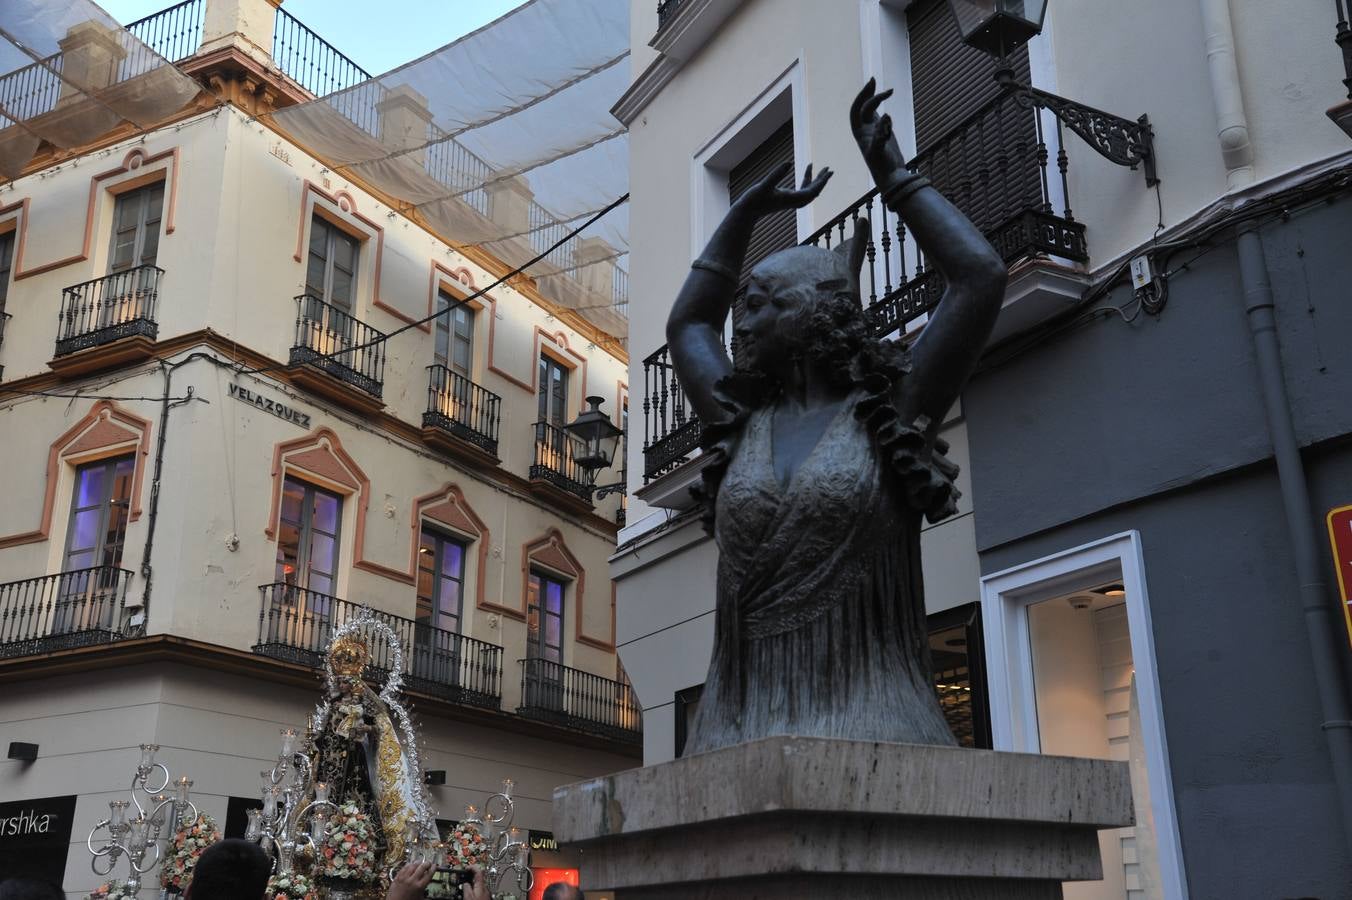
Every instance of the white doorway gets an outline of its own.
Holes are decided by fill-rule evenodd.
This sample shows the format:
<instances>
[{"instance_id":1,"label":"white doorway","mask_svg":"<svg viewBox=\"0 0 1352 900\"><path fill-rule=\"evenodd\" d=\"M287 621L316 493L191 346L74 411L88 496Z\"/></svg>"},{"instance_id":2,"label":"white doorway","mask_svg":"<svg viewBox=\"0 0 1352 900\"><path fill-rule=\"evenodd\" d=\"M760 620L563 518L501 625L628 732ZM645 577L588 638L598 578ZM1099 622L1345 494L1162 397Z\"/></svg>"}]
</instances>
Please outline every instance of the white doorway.
<instances>
[{"instance_id":1,"label":"white doorway","mask_svg":"<svg viewBox=\"0 0 1352 900\"><path fill-rule=\"evenodd\" d=\"M993 744L996 749L1120 760L1130 765L1137 826L1099 833L1105 880L1065 885L1066 900L1183 900L1187 897L1167 753L1139 534L1127 532L986 576L982 581Z\"/></svg>"}]
</instances>

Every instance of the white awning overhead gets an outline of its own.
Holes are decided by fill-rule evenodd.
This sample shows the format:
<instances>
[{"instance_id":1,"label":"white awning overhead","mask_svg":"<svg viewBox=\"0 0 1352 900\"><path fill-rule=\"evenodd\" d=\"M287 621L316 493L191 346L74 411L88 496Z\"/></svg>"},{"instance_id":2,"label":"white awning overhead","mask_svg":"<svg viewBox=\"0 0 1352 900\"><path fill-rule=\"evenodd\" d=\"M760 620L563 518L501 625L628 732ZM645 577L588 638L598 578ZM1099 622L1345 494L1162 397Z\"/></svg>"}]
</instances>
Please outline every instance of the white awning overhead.
<instances>
[{"instance_id":1,"label":"white awning overhead","mask_svg":"<svg viewBox=\"0 0 1352 900\"><path fill-rule=\"evenodd\" d=\"M629 0L531 0L487 26L417 60L340 92L269 114L275 124L338 171L346 172L417 210L421 218L451 244L481 247L514 268L529 261L628 192L627 134L608 111L628 86ZM627 334L628 208L621 205L526 269L547 297L579 312L604 331L623 340Z\"/></svg>"},{"instance_id":2,"label":"white awning overhead","mask_svg":"<svg viewBox=\"0 0 1352 900\"><path fill-rule=\"evenodd\" d=\"M43 139L64 150L86 145L124 122L148 129L193 101L200 91L199 85L134 36L91 0L3 0L0 4L0 177L15 179L36 154Z\"/></svg>"}]
</instances>

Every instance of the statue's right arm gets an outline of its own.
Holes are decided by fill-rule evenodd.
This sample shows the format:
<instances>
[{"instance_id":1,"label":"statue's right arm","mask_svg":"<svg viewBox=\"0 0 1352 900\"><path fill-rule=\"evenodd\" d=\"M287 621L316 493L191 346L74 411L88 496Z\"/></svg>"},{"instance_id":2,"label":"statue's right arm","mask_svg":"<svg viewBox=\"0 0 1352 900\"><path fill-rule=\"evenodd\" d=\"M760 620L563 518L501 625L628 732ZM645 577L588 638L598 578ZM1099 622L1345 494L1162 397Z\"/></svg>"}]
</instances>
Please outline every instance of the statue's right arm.
<instances>
[{"instance_id":1,"label":"statue's right arm","mask_svg":"<svg viewBox=\"0 0 1352 900\"><path fill-rule=\"evenodd\" d=\"M714 397L714 385L734 370L721 336L733 302L755 222L763 215L780 209L797 209L809 203L819 195L832 174L828 167L814 179L811 165L807 167L801 188L782 188L778 185L792 170L792 163L785 163L743 194L733 205L693 266L672 308L667 325L667 341L676 375L696 414L705 422L717 421L727 414Z\"/></svg>"},{"instance_id":2,"label":"statue's right arm","mask_svg":"<svg viewBox=\"0 0 1352 900\"><path fill-rule=\"evenodd\" d=\"M669 352L679 382L696 414L705 422L713 422L726 415L712 394L714 385L734 369L723 343L723 331L738 285L738 279L756 218L744 204L735 203L690 271L671 310L666 329Z\"/></svg>"}]
</instances>

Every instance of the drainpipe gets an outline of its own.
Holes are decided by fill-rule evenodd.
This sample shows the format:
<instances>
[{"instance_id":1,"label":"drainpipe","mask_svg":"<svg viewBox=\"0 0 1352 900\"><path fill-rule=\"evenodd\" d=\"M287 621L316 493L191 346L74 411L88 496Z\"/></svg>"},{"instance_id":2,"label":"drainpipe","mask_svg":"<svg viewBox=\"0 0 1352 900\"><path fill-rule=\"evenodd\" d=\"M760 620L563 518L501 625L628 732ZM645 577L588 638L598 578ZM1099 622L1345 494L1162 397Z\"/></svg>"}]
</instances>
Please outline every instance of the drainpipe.
<instances>
[{"instance_id":1,"label":"drainpipe","mask_svg":"<svg viewBox=\"0 0 1352 900\"><path fill-rule=\"evenodd\" d=\"M1352 852L1352 709L1342 662L1334 599L1324 578L1305 472L1293 423L1277 335L1274 299L1262 243L1255 223L1244 225L1237 238L1237 251L1246 317L1254 348L1263 401L1275 459L1290 545L1293 553L1300 598L1321 705L1322 727L1328 747L1341 808L1345 843ZM1253 155L1237 64L1229 0L1200 0L1207 57L1222 159L1226 167L1227 191L1234 191L1254 182Z\"/></svg>"}]
</instances>

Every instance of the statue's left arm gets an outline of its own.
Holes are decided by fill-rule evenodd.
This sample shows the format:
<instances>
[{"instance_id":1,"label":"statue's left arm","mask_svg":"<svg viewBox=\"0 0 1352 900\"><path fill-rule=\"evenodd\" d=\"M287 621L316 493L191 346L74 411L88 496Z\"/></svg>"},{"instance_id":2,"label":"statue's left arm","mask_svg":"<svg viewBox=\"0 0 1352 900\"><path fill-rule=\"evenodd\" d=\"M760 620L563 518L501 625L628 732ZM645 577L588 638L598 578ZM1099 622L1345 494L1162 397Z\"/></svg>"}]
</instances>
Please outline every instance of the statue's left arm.
<instances>
[{"instance_id":1,"label":"statue's left arm","mask_svg":"<svg viewBox=\"0 0 1352 900\"><path fill-rule=\"evenodd\" d=\"M875 94L875 83L871 79L855 100L851 110L851 126L886 206L903 219L928 260L943 275L947 288L911 350L912 371L903 382L897 402L904 422L923 415L937 428L974 370L994 325L1002 303L1008 273L1002 259L971 221L929 184L928 180L907 170L888 116L876 114L879 105L892 91Z\"/></svg>"}]
</instances>

